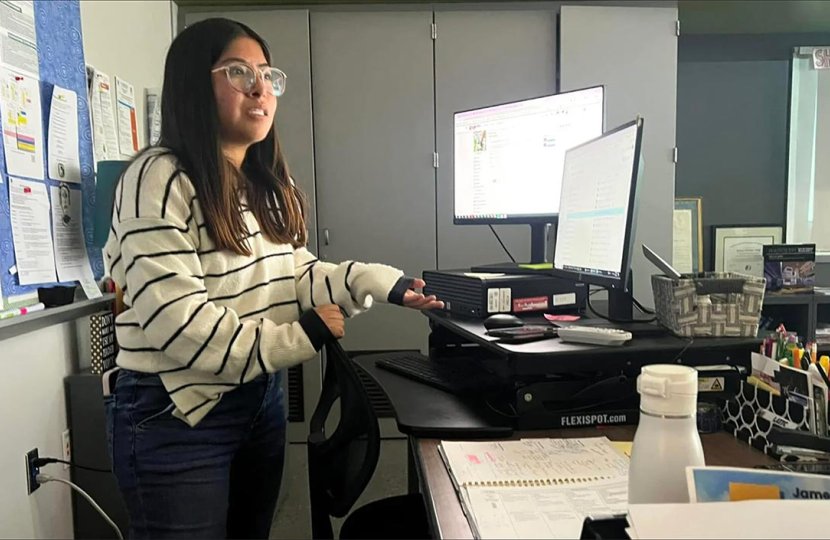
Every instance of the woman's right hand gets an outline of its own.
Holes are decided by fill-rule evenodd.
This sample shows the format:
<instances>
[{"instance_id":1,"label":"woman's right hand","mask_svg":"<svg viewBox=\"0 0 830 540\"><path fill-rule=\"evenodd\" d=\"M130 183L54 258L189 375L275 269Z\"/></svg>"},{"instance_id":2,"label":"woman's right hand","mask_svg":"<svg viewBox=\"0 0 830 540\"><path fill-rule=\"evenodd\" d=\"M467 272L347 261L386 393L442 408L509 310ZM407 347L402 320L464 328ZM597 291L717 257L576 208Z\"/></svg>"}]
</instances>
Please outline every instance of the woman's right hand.
<instances>
[{"instance_id":1,"label":"woman's right hand","mask_svg":"<svg viewBox=\"0 0 830 540\"><path fill-rule=\"evenodd\" d=\"M327 304L329 305L318 306L313 308L316 313L323 321L335 339L341 339L345 334L345 319L340 307L334 304Z\"/></svg>"}]
</instances>

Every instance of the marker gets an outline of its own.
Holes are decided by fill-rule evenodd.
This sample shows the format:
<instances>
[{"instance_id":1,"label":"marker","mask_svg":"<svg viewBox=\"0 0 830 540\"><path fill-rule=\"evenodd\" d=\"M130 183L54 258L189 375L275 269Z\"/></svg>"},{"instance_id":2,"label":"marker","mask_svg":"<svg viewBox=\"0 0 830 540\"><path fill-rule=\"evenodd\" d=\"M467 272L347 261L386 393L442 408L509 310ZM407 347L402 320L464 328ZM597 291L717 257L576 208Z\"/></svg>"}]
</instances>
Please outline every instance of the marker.
<instances>
[{"instance_id":1,"label":"marker","mask_svg":"<svg viewBox=\"0 0 830 540\"><path fill-rule=\"evenodd\" d=\"M0 320L5 319L38 311L45 309L45 305L42 303L38 303L31 306L12 309L0 312Z\"/></svg>"}]
</instances>

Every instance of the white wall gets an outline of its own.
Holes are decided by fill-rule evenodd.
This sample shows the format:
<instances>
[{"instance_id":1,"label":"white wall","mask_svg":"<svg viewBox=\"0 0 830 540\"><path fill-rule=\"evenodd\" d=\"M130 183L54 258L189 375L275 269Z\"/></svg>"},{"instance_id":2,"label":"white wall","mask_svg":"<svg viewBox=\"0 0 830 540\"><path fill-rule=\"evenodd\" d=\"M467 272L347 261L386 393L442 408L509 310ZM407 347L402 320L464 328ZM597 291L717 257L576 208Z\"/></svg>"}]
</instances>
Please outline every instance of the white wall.
<instances>
[{"instance_id":1,"label":"white wall","mask_svg":"<svg viewBox=\"0 0 830 540\"><path fill-rule=\"evenodd\" d=\"M3 340L0 344L0 409L4 413L0 427L0 538L73 538L71 505L68 487L54 483L42 486L30 497L27 492L23 454L36 446L41 456L62 457L61 433L67 428L64 378L78 367L74 321ZM135 84L142 145L145 139L144 106L144 88L161 87L164 57L173 35L172 5L170 1L120 1L80 0L85 61L111 75L118 75ZM59 465L49 465L44 472L68 479L68 472Z\"/></svg>"},{"instance_id":2,"label":"white wall","mask_svg":"<svg viewBox=\"0 0 830 540\"><path fill-rule=\"evenodd\" d=\"M85 62L113 77L117 75L134 85L139 126L139 148L143 147L146 142L145 101L145 88L161 88L163 79L163 67L167 50L172 40L174 23L172 19L174 4L169 0L80 0Z\"/></svg>"},{"instance_id":3,"label":"white wall","mask_svg":"<svg viewBox=\"0 0 830 540\"><path fill-rule=\"evenodd\" d=\"M30 496L26 493L26 479L23 455L31 449L38 448L40 456L62 457L61 435L67 426L64 387L64 377L72 371L76 355L75 322L69 322L4 340L0 344L0 411L4 411L0 428L0 538L69 538L73 535L69 488L54 482L43 486ZM41 472L68 479L68 472L60 465L49 465Z\"/></svg>"}]
</instances>

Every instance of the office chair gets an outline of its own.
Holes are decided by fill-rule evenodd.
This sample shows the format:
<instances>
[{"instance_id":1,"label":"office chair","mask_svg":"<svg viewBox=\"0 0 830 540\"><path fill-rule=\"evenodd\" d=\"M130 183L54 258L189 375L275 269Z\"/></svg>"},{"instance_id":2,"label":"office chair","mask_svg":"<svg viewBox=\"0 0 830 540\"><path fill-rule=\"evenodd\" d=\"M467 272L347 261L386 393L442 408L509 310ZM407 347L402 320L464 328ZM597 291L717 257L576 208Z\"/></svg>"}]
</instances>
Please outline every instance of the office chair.
<instances>
[{"instance_id":1,"label":"office chair","mask_svg":"<svg viewBox=\"0 0 830 540\"><path fill-rule=\"evenodd\" d=\"M364 388L359 379L352 361L336 341L326 345L326 365L321 395L310 421L310 432L308 438L308 464L313 538L334 538L330 517L343 517L347 515L369 482L377 465L380 448L380 435L378 421ZM341 527L340 538L429 538L429 532L424 503L419 493L381 499L365 505L352 512ZM325 431L325 424L337 399L341 400L339 424L329 436Z\"/></svg>"}]
</instances>

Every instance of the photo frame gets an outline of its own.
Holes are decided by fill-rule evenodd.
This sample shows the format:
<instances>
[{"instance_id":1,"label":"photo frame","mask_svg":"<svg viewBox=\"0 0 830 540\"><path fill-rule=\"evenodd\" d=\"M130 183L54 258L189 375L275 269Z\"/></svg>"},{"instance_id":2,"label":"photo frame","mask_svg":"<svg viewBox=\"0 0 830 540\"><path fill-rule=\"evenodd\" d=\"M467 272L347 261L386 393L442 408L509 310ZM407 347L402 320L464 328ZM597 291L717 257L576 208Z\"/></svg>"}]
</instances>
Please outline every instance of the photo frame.
<instances>
[{"instance_id":1,"label":"photo frame","mask_svg":"<svg viewBox=\"0 0 830 540\"><path fill-rule=\"evenodd\" d=\"M735 225L723 226L713 226L714 271L718 272L734 272L747 274L762 278L764 277L764 269L763 246L782 243L783 235L783 227L779 225Z\"/></svg>"},{"instance_id":2,"label":"photo frame","mask_svg":"<svg viewBox=\"0 0 830 540\"><path fill-rule=\"evenodd\" d=\"M688 273L697 273L703 271L703 258L702 197L683 197L675 199L674 204L673 227L673 253L672 264L681 274Z\"/></svg>"}]
</instances>

